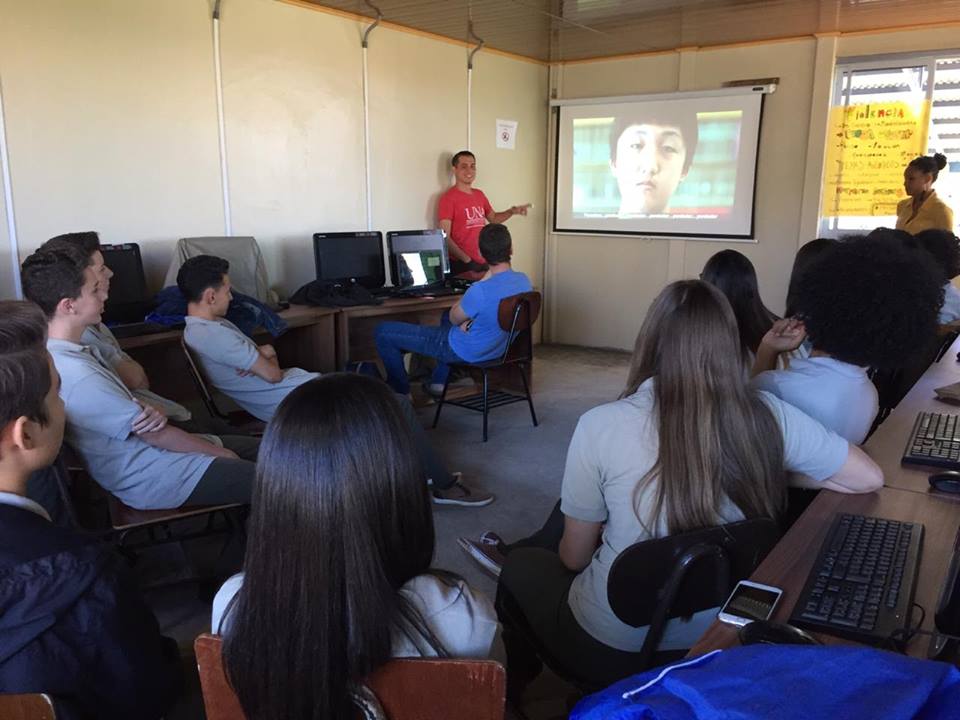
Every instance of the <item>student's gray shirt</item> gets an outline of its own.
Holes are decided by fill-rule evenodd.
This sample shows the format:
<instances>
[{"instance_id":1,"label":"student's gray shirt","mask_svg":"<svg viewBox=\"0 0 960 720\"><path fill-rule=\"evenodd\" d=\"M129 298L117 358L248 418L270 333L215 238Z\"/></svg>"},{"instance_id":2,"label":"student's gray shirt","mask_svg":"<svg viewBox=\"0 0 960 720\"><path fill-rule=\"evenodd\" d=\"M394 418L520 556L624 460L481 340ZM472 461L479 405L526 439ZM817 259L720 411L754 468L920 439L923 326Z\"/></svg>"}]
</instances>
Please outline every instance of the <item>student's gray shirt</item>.
<instances>
[{"instance_id":1,"label":"student's gray shirt","mask_svg":"<svg viewBox=\"0 0 960 720\"><path fill-rule=\"evenodd\" d=\"M213 321L187 315L185 319L184 339L197 358L207 379L215 388L229 397L250 414L265 422L269 421L286 395L298 386L320 375L297 368L291 368L283 371L283 377L278 383L270 383L255 375L242 376L237 371L249 371L259 357L258 346L231 322L223 318Z\"/></svg>"},{"instance_id":2,"label":"student's gray shirt","mask_svg":"<svg viewBox=\"0 0 960 720\"><path fill-rule=\"evenodd\" d=\"M810 357L791 360L788 369L761 372L750 382L755 388L774 394L855 445L863 443L879 410L878 391L863 368L828 357Z\"/></svg>"},{"instance_id":3,"label":"student's gray shirt","mask_svg":"<svg viewBox=\"0 0 960 720\"><path fill-rule=\"evenodd\" d=\"M143 410L97 348L57 339L48 339L47 345L61 378L61 396L65 404L67 421L66 439L81 456L89 472L98 483L129 506L138 509L165 509L178 507L186 501L213 460L213 456L191 453L179 453L153 447L131 432L132 423Z\"/></svg>"},{"instance_id":4,"label":"student's gray shirt","mask_svg":"<svg viewBox=\"0 0 960 720\"><path fill-rule=\"evenodd\" d=\"M493 659L506 665L506 654L502 643L500 626L494 606L485 595L472 589L463 579L449 585L430 573L414 577L400 588L399 593L417 611L427 627L451 658ZM244 575L240 573L229 578L218 591L213 601L211 633L222 634L228 631L230 623L231 601L242 588ZM439 651L416 633L394 630L391 657L436 657Z\"/></svg>"},{"instance_id":5,"label":"student's gray shirt","mask_svg":"<svg viewBox=\"0 0 960 720\"><path fill-rule=\"evenodd\" d=\"M86 327L81 337L81 344L94 347L99 351L100 355L112 369L116 369L121 362L135 362L128 354L123 351L111 330L103 322ZM160 396L148 389L138 389L131 391L135 398L153 406L163 412L168 418L176 421L185 422L190 420L192 416L189 410L178 403Z\"/></svg>"},{"instance_id":6,"label":"student's gray shirt","mask_svg":"<svg viewBox=\"0 0 960 720\"><path fill-rule=\"evenodd\" d=\"M648 628L635 628L622 623L614 614L607 600L607 581L611 564L620 553L636 542L668 535L664 516L652 517L657 479L645 484L635 498L636 488L657 460L659 444L653 380L647 380L629 397L590 410L580 418L569 447L561 494L561 511L567 516L587 522L604 523L601 542L588 567L575 578L569 593L569 605L579 624L594 638L611 647L630 652L640 651ZM846 460L849 448L848 442L773 395L761 393L783 431L785 468L823 481L837 472ZM690 621L670 620L660 649L677 649L691 646L715 617L715 609L696 613ZM726 497L717 509L716 522L722 524L743 519L743 513Z\"/></svg>"}]
</instances>

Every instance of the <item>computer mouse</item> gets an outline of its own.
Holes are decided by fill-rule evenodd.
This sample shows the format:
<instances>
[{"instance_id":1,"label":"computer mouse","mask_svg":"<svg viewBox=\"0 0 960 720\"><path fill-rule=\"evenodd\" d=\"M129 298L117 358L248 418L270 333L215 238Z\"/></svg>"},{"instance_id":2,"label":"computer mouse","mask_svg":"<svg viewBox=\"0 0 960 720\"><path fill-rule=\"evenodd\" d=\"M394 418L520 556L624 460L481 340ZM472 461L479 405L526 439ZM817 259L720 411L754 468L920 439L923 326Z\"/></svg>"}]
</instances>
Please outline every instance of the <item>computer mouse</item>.
<instances>
[{"instance_id":1,"label":"computer mouse","mask_svg":"<svg viewBox=\"0 0 960 720\"><path fill-rule=\"evenodd\" d=\"M742 645L763 644L769 644L778 645L782 644L817 645L821 644L816 638L799 628L788 624L770 621L754 621L742 627L739 632L739 639Z\"/></svg>"},{"instance_id":2,"label":"computer mouse","mask_svg":"<svg viewBox=\"0 0 960 720\"><path fill-rule=\"evenodd\" d=\"M934 489L942 492L953 493L960 493L960 472L953 470L947 470L932 474L928 478L929 484Z\"/></svg>"}]
</instances>

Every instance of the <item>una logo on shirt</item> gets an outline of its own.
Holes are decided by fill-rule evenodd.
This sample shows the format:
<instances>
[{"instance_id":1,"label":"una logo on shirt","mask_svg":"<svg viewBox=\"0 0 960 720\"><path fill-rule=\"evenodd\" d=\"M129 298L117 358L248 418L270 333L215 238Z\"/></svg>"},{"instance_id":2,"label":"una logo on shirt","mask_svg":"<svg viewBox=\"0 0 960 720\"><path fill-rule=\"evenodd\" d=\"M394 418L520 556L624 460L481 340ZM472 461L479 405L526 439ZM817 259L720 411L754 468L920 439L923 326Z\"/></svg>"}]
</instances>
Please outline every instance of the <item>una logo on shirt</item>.
<instances>
[{"instance_id":1,"label":"una logo on shirt","mask_svg":"<svg viewBox=\"0 0 960 720\"><path fill-rule=\"evenodd\" d=\"M486 220L483 214L483 210L482 206L465 207L466 221L467 227L486 224Z\"/></svg>"}]
</instances>

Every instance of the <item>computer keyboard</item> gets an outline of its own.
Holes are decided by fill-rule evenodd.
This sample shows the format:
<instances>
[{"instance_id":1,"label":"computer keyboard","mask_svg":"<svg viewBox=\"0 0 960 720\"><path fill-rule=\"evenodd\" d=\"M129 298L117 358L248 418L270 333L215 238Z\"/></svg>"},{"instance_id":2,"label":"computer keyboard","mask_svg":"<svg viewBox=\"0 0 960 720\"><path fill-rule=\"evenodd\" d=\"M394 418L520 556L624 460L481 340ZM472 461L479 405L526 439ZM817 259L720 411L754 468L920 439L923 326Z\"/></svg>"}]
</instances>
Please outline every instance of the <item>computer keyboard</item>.
<instances>
[{"instance_id":1,"label":"computer keyboard","mask_svg":"<svg viewBox=\"0 0 960 720\"><path fill-rule=\"evenodd\" d=\"M958 421L960 415L920 412L906 446L902 460L902 464L911 465L932 466L960 470L960 425Z\"/></svg>"},{"instance_id":2,"label":"computer keyboard","mask_svg":"<svg viewBox=\"0 0 960 720\"><path fill-rule=\"evenodd\" d=\"M923 525L852 514L837 513L790 619L791 624L811 630L848 638L862 643L877 645L894 638L896 631L908 628L922 543Z\"/></svg>"}]
</instances>

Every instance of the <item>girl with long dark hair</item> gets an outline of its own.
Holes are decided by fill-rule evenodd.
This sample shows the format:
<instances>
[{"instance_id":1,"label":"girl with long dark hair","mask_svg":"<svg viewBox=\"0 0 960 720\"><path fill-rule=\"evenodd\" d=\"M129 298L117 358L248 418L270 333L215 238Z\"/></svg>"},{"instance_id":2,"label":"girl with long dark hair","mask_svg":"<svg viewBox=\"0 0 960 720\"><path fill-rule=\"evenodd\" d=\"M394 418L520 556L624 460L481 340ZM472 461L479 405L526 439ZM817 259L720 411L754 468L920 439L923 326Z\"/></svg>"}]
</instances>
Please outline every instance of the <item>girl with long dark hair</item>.
<instances>
[{"instance_id":1,"label":"girl with long dark hair","mask_svg":"<svg viewBox=\"0 0 960 720\"><path fill-rule=\"evenodd\" d=\"M435 540L430 502L410 430L388 386L360 375L332 374L300 386L286 397L268 426L261 447L252 499L244 573L228 580L214 601L213 630L224 634L224 665L249 720L354 720L350 689L394 656L503 657L497 620L491 602L454 576L430 570Z\"/></svg>"},{"instance_id":2,"label":"girl with long dark hair","mask_svg":"<svg viewBox=\"0 0 960 720\"><path fill-rule=\"evenodd\" d=\"M511 608L500 620L521 614L527 629L521 633L506 625L504 632L514 682L536 667L535 650L524 639L532 632L551 658L587 683L606 685L637 670L636 661L648 629L628 626L614 615L607 598L607 576L616 557L633 543L749 518L776 516L784 504L787 471L803 474L806 480L795 482L847 492L869 492L882 485L882 472L862 451L791 406L749 386L734 315L722 292L703 281L680 281L667 286L653 302L638 336L626 386L619 400L592 409L580 418L568 451L560 501L543 529L532 538L509 547L491 532L474 541L461 539L461 546L488 571L499 575L497 609ZM676 618L668 623L660 650L690 648L716 614L705 610L688 621Z\"/></svg>"},{"instance_id":3,"label":"girl with long dark hair","mask_svg":"<svg viewBox=\"0 0 960 720\"><path fill-rule=\"evenodd\" d=\"M778 317L765 306L760 296L756 271L749 259L739 252L727 249L714 254L706 263L701 274L701 279L719 289L726 297L733 311L737 324L741 347L753 357L763 337L770 329Z\"/></svg>"}]
</instances>

